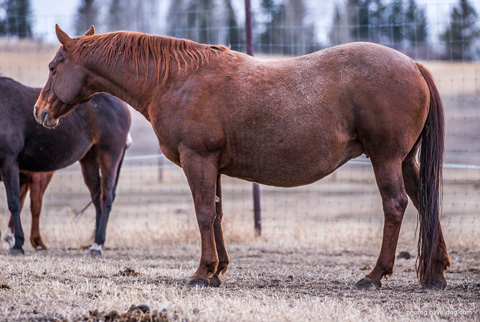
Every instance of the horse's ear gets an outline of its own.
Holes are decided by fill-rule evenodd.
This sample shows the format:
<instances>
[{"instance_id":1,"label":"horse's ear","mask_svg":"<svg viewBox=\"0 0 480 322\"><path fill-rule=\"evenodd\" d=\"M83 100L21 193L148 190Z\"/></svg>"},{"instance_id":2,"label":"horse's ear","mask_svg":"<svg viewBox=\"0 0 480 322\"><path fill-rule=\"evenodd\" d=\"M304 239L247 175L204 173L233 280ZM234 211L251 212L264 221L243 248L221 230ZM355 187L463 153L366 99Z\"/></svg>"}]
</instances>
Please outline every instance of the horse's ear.
<instances>
[{"instance_id":1,"label":"horse's ear","mask_svg":"<svg viewBox=\"0 0 480 322\"><path fill-rule=\"evenodd\" d=\"M94 25L91 25L91 26L88 31L83 35L85 36L89 36L94 35L95 31Z\"/></svg>"},{"instance_id":2,"label":"horse's ear","mask_svg":"<svg viewBox=\"0 0 480 322\"><path fill-rule=\"evenodd\" d=\"M65 48L67 48L73 44L73 42L71 38L56 24L56 34L59 41Z\"/></svg>"}]
</instances>

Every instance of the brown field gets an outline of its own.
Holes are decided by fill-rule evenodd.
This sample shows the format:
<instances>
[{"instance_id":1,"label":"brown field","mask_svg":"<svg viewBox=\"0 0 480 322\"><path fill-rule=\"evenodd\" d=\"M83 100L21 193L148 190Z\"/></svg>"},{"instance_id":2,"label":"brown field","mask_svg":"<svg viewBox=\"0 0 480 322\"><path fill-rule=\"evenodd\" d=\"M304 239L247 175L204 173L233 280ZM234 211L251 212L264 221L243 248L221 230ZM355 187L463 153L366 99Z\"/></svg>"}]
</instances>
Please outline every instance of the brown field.
<instances>
[{"instance_id":1,"label":"brown field","mask_svg":"<svg viewBox=\"0 0 480 322\"><path fill-rule=\"evenodd\" d=\"M380 247L383 220L381 202L368 160L361 164L348 164L327 178L313 185L292 189L284 189L262 186L262 237L255 237L253 230L251 183L224 177L225 235L231 263L223 285L217 289L188 289L184 286L196 267L199 257L199 235L189 190L181 170L163 162L163 179L159 180L159 158L136 160L131 157L159 153L156 139L147 121L139 113L133 112L132 134L134 142L127 154L107 232L107 244L103 259L92 259L84 256L85 248L91 243L94 220L93 206L80 216L73 215L90 200L78 166L74 165L56 174L46 194L41 228L49 251L36 253L26 241L26 257L8 257L7 250L0 250L0 320L96 320L127 312L131 305L145 304L157 312L149 317L164 321L294 321L343 320L348 321L479 320L480 286L480 168L446 168L442 225L451 256L452 266L446 275L449 285L442 293L420 290L414 271L416 251L416 212L412 205L408 206L401 232L397 254L404 250L412 255L411 259L398 258L393 276L384 282L381 290L369 292L356 290L353 284L374 266ZM444 98L447 121L447 163L480 165L480 138L477 75L478 63L462 63L428 62ZM42 86L46 76L46 66L57 48L36 43L0 40L0 73L33 86ZM9 216L3 186L0 190L0 228L5 227ZM28 241L30 222L28 206L21 214ZM142 317L133 313L115 317L121 319Z\"/></svg>"}]
</instances>

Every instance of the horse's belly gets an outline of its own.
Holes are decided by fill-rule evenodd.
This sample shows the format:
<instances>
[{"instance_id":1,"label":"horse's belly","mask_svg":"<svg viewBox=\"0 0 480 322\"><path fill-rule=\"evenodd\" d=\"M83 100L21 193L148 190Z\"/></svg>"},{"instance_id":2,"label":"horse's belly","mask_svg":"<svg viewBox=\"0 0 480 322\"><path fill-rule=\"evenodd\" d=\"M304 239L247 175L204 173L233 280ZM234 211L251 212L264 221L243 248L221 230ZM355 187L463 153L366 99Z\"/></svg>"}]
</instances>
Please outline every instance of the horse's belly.
<instances>
[{"instance_id":1,"label":"horse's belly","mask_svg":"<svg viewBox=\"0 0 480 322\"><path fill-rule=\"evenodd\" d=\"M356 139L346 140L341 137L335 137L336 140L317 142L313 144L279 145L267 145L272 148L267 147L247 149L237 148L234 154L229 154L229 161L220 170L221 173L231 176L268 185L284 187L290 187L310 184L323 178L351 159L360 156L364 151L363 145Z\"/></svg>"},{"instance_id":2,"label":"horse's belly","mask_svg":"<svg viewBox=\"0 0 480 322\"><path fill-rule=\"evenodd\" d=\"M267 185L286 187L291 187L309 184L319 180L326 176L335 170L343 161L326 158L327 159L317 158L316 159L310 158L302 159L300 156L295 159L281 159L273 158L261 160L258 159L252 162L244 163L240 163L234 162L229 166L223 169L220 169L221 173L234 177Z\"/></svg>"},{"instance_id":3,"label":"horse's belly","mask_svg":"<svg viewBox=\"0 0 480 322\"><path fill-rule=\"evenodd\" d=\"M84 156L88 149L88 146L84 149L80 149L73 151L66 150L62 151L54 151L57 153L45 153L48 151L37 151L37 153L28 154L24 153L19 155L18 161L20 170L36 172L52 171L61 169L66 167L81 159Z\"/></svg>"}]
</instances>

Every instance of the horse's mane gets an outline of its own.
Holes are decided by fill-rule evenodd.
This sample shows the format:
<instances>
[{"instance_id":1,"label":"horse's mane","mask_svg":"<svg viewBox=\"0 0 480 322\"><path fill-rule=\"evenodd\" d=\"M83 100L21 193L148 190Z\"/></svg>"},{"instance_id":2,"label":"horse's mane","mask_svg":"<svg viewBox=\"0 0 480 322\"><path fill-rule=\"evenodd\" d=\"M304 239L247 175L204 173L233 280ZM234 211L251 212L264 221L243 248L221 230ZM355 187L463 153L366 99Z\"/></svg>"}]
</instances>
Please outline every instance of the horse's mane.
<instances>
[{"instance_id":1,"label":"horse's mane","mask_svg":"<svg viewBox=\"0 0 480 322\"><path fill-rule=\"evenodd\" d=\"M157 82L161 79L164 83L170 74L171 63L175 63L178 67L178 71L186 70L191 67L198 68L205 64L209 61L211 54L218 54L218 52L228 50L226 46L215 46L197 43L190 40L144 34L140 33L120 31L118 32L88 36L76 37L77 44L74 52L82 57L87 57L93 53L101 56L101 61L108 64L114 65L121 56L125 59L133 59L138 73L139 69L143 67L148 75L147 65L151 57L154 61L156 66Z\"/></svg>"}]
</instances>

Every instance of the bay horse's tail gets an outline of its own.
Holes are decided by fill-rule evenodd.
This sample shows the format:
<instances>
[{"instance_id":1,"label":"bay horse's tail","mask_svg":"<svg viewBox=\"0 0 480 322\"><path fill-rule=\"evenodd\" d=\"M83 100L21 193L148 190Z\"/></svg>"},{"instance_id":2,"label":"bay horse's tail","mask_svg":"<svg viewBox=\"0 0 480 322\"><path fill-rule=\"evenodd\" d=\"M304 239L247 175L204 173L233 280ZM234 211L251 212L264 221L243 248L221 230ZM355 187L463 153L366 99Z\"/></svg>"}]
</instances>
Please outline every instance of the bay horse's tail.
<instances>
[{"instance_id":1,"label":"bay horse's tail","mask_svg":"<svg viewBox=\"0 0 480 322\"><path fill-rule=\"evenodd\" d=\"M123 150L121 159L117 168L115 184L114 185L114 192L116 191L117 185L119 180L120 172L124 159L126 151L132 144L132 139L130 133L130 131L127 136L127 138L125 146Z\"/></svg>"},{"instance_id":2,"label":"bay horse's tail","mask_svg":"<svg viewBox=\"0 0 480 322\"><path fill-rule=\"evenodd\" d=\"M430 104L428 116L421 135L422 140L420 154L420 179L421 185L419 193L419 209L418 207L419 232L417 270L417 276L420 282L423 286L428 285L432 279L434 266L440 262L444 263L447 270L449 263L448 253L443 238L440 226L440 220L442 193L442 169L444 152L445 126L443 104L431 73L422 65L417 63L419 69L429 88L430 96Z\"/></svg>"}]
</instances>

